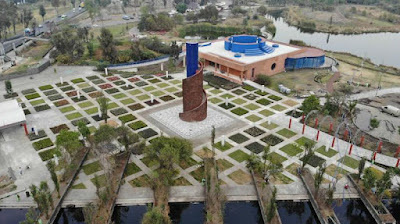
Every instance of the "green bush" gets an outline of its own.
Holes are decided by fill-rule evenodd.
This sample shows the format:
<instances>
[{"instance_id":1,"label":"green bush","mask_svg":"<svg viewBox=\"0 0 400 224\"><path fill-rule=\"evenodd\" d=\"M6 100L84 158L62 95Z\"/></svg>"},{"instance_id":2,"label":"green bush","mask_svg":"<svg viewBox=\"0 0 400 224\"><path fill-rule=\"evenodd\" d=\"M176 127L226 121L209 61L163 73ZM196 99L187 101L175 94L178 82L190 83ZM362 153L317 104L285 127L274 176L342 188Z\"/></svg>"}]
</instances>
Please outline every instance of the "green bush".
<instances>
[{"instance_id":1,"label":"green bush","mask_svg":"<svg viewBox=\"0 0 400 224\"><path fill-rule=\"evenodd\" d=\"M264 75L258 75L256 81L256 83L261 84L259 85L270 86L272 81L270 76Z\"/></svg>"},{"instance_id":2,"label":"green bush","mask_svg":"<svg viewBox=\"0 0 400 224\"><path fill-rule=\"evenodd\" d=\"M52 141L50 140L52 139L47 138L46 139L40 140L36 142L32 143L33 146L36 151L37 149L37 151L45 148L50 147L54 145Z\"/></svg>"},{"instance_id":3,"label":"green bush","mask_svg":"<svg viewBox=\"0 0 400 224\"><path fill-rule=\"evenodd\" d=\"M370 126L374 129L378 127L380 123L380 121L375 118L372 118L370 121Z\"/></svg>"},{"instance_id":4,"label":"green bush","mask_svg":"<svg viewBox=\"0 0 400 224\"><path fill-rule=\"evenodd\" d=\"M70 64L72 61L71 57L69 55L61 54L57 56L56 61L62 64Z\"/></svg>"}]
</instances>

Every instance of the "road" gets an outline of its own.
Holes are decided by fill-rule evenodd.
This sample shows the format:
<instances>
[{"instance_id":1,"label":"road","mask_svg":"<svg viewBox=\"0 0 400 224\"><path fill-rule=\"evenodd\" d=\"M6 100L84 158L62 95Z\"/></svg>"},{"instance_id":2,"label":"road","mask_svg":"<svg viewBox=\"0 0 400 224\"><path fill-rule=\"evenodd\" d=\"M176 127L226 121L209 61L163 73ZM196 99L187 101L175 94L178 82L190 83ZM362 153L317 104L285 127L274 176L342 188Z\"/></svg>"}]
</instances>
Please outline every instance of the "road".
<instances>
[{"instance_id":1,"label":"road","mask_svg":"<svg viewBox=\"0 0 400 224\"><path fill-rule=\"evenodd\" d=\"M7 41L4 42L3 45L5 53L7 53L13 50L13 44L14 42L16 48L24 43L24 38L23 34L18 34L15 36L11 38L15 38L14 39ZM62 21L65 20L60 17L57 17L47 20L49 22L44 23L42 28L37 27L36 30L36 36L40 35L42 33L46 32L50 30L50 25L53 21L55 25L56 25ZM80 10L76 10L73 13L73 9L64 14L66 15L66 19L72 18L84 12L86 10L84 9Z\"/></svg>"}]
</instances>

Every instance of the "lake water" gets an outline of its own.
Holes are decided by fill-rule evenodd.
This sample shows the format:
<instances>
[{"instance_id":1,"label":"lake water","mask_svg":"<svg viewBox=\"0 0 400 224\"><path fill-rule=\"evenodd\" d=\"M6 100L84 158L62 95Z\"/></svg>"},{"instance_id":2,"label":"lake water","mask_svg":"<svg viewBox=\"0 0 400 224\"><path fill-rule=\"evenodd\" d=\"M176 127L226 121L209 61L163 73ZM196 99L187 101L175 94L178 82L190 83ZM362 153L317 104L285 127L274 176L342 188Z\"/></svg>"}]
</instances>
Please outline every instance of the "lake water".
<instances>
[{"instance_id":1,"label":"lake water","mask_svg":"<svg viewBox=\"0 0 400 224\"><path fill-rule=\"evenodd\" d=\"M310 202L303 202L283 201L279 201L277 202L278 210L279 214L282 222L282 224L318 224L319 222L317 218L315 213L312 208Z\"/></svg>"},{"instance_id":2,"label":"lake water","mask_svg":"<svg viewBox=\"0 0 400 224\"><path fill-rule=\"evenodd\" d=\"M0 223L3 224L17 224L20 222L25 220L25 214L27 213L28 209L0 209Z\"/></svg>"},{"instance_id":3,"label":"lake water","mask_svg":"<svg viewBox=\"0 0 400 224\"><path fill-rule=\"evenodd\" d=\"M266 17L273 19L276 30L276 34L273 40L289 43L290 39L301 40L310 45L327 50L352 53L358 56L370 58L374 63L383 64L400 68L400 61L399 57L400 47L400 33L385 33L387 32L379 33L362 34L352 35L336 35L318 32L310 33L303 32L299 29L289 25L280 17L276 18L276 19L271 16Z\"/></svg>"}]
</instances>

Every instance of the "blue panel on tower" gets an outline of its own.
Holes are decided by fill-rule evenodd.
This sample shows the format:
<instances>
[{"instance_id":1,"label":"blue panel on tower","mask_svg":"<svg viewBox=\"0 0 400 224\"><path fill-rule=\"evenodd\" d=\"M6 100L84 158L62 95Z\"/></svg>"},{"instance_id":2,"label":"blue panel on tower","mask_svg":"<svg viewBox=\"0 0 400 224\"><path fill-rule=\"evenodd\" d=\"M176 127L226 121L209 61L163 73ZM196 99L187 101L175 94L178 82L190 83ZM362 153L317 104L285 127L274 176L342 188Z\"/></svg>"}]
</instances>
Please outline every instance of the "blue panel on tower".
<instances>
[{"instance_id":1,"label":"blue panel on tower","mask_svg":"<svg viewBox=\"0 0 400 224\"><path fill-rule=\"evenodd\" d=\"M186 43L186 52L187 70L187 77L190 77L197 73L196 72L198 68L198 43Z\"/></svg>"}]
</instances>

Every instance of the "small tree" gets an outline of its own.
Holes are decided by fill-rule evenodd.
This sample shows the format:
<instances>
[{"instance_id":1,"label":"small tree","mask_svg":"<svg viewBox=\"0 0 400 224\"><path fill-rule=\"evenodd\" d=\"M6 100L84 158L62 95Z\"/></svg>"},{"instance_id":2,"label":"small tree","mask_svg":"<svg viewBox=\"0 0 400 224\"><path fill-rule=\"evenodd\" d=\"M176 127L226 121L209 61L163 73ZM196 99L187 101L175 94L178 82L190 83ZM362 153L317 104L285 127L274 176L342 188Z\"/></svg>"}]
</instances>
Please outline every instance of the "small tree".
<instances>
[{"instance_id":1,"label":"small tree","mask_svg":"<svg viewBox=\"0 0 400 224\"><path fill-rule=\"evenodd\" d=\"M98 38L104 59L112 63L114 63L117 59L118 53L115 46L115 41L114 41L112 33L107 29L102 27L100 35Z\"/></svg>"},{"instance_id":2,"label":"small tree","mask_svg":"<svg viewBox=\"0 0 400 224\"><path fill-rule=\"evenodd\" d=\"M262 159L264 160L263 167L263 172L266 173L266 163L269 158L270 146L271 145L267 145L263 148L263 152Z\"/></svg>"},{"instance_id":3,"label":"small tree","mask_svg":"<svg viewBox=\"0 0 400 224\"><path fill-rule=\"evenodd\" d=\"M276 207L277 209L276 202L276 197L277 191L276 187L274 187L270 201L268 205L267 220L269 222L273 219L276 213Z\"/></svg>"},{"instance_id":4,"label":"small tree","mask_svg":"<svg viewBox=\"0 0 400 224\"><path fill-rule=\"evenodd\" d=\"M6 92L9 94L13 93L12 84L10 80L6 80L5 83Z\"/></svg>"},{"instance_id":5,"label":"small tree","mask_svg":"<svg viewBox=\"0 0 400 224\"><path fill-rule=\"evenodd\" d=\"M317 173L315 174L314 183L315 189L317 193L318 196L318 192L320 188L321 184L323 180L323 176L326 170L326 166L327 165L323 164L319 166L318 169Z\"/></svg>"},{"instance_id":6,"label":"small tree","mask_svg":"<svg viewBox=\"0 0 400 224\"><path fill-rule=\"evenodd\" d=\"M93 223L95 216L94 218L95 213L97 210L97 206L92 203L88 203L85 207L84 206L82 210L84 217L84 219L86 223Z\"/></svg>"},{"instance_id":7,"label":"small tree","mask_svg":"<svg viewBox=\"0 0 400 224\"><path fill-rule=\"evenodd\" d=\"M214 145L215 147L215 143L216 133L215 127L213 124L211 132L211 145L213 152L213 156L215 156L215 149Z\"/></svg>"},{"instance_id":8,"label":"small tree","mask_svg":"<svg viewBox=\"0 0 400 224\"><path fill-rule=\"evenodd\" d=\"M266 7L264 5L260 6L257 10L257 14L258 13L263 16L267 14L267 7Z\"/></svg>"},{"instance_id":9,"label":"small tree","mask_svg":"<svg viewBox=\"0 0 400 224\"><path fill-rule=\"evenodd\" d=\"M71 155L75 153L81 146L82 148L82 144L79 139L80 134L77 132L69 131L65 130L61 130L60 134L56 137L56 143L57 147L62 148L64 148L69 155Z\"/></svg>"},{"instance_id":10,"label":"small tree","mask_svg":"<svg viewBox=\"0 0 400 224\"><path fill-rule=\"evenodd\" d=\"M30 208L29 208L27 213L25 215L25 220L19 223L20 224L34 224L38 223L36 221L38 217L38 216L35 209L32 207Z\"/></svg>"},{"instance_id":11,"label":"small tree","mask_svg":"<svg viewBox=\"0 0 400 224\"><path fill-rule=\"evenodd\" d=\"M320 106L320 100L314 95L312 95L308 97L303 101L301 108L303 110L304 114L308 114L310 112L314 110L318 110Z\"/></svg>"},{"instance_id":12,"label":"small tree","mask_svg":"<svg viewBox=\"0 0 400 224\"><path fill-rule=\"evenodd\" d=\"M186 12L187 6L184 2L182 2L178 4L177 3L176 8L177 12L182 13L182 14Z\"/></svg>"},{"instance_id":13,"label":"small tree","mask_svg":"<svg viewBox=\"0 0 400 224\"><path fill-rule=\"evenodd\" d=\"M383 197L384 193L386 190L390 190L393 184L392 183L391 179L393 175L393 173L391 169L388 169L383 175L381 179L377 181L377 190L376 192L379 199L379 201L381 201Z\"/></svg>"},{"instance_id":14,"label":"small tree","mask_svg":"<svg viewBox=\"0 0 400 224\"><path fill-rule=\"evenodd\" d=\"M246 166L249 170L253 170L255 172L261 172L262 170L262 163L260 159L260 157L253 153L248 157L248 158L246 162Z\"/></svg>"},{"instance_id":15,"label":"small tree","mask_svg":"<svg viewBox=\"0 0 400 224\"><path fill-rule=\"evenodd\" d=\"M301 157L302 165L301 170L303 171L305 166L310 160L314 155L314 151L313 150L315 146L315 142L306 142L305 145L305 152L302 158Z\"/></svg>"},{"instance_id":16,"label":"small tree","mask_svg":"<svg viewBox=\"0 0 400 224\"><path fill-rule=\"evenodd\" d=\"M378 128L380 123L380 121L376 118L372 118L370 121L370 125L372 129Z\"/></svg>"},{"instance_id":17,"label":"small tree","mask_svg":"<svg viewBox=\"0 0 400 224\"><path fill-rule=\"evenodd\" d=\"M107 144L109 143L115 138L116 134L115 128L112 127L108 125L101 125L96 131L94 134L94 137L95 143L100 144L106 143Z\"/></svg>"},{"instance_id":18,"label":"small tree","mask_svg":"<svg viewBox=\"0 0 400 224\"><path fill-rule=\"evenodd\" d=\"M364 157L362 157L359 163L358 170L358 180L357 180L358 182L361 177L362 172L363 173L365 166L366 162L366 158Z\"/></svg>"},{"instance_id":19,"label":"small tree","mask_svg":"<svg viewBox=\"0 0 400 224\"><path fill-rule=\"evenodd\" d=\"M57 175L55 169L55 164L53 160L51 160L47 163L47 167L51 175L51 178L55 186L55 188L58 194L58 197L60 197L60 187Z\"/></svg>"},{"instance_id":20,"label":"small tree","mask_svg":"<svg viewBox=\"0 0 400 224\"><path fill-rule=\"evenodd\" d=\"M100 184L100 180L98 175L96 174L95 173L93 180L93 184L95 185L96 189L96 194L98 197L99 199L100 197L100 186L101 188Z\"/></svg>"},{"instance_id":21,"label":"small tree","mask_svg":"<svg viewBox=\"0 0 400 224\"><path fill-rule=\"evenodd\" d=\"M40 5L39 8L39 13L41 16L44 23L44 17L46 14L46 10L44 6L42 5Z\"/></svg>"},{"instance_id":22,"label":"small tree","mask_svg":"<svg viewBox=\"0 0 400 224\"><path fill-rule=\"evenodd\" d=\"M108 115L107 116L108 108L108 99L102 95L97 98L97 101L100 107L100 110L102 117L103 118L105 123L107 123Z\"/></svg>"},{"instance_id":23,"label":"small tree","mask_svg":"<svg viewBox=\"0 0 400 224\"><path fill-rule=\"evenodd\" d=\"M81 134L84 139L87 139L90 135L90 130L87 126L85 122L81 121L79 121L78 124L78 130Z\"/></svg>"},{"instance_id":24,"label":"small tree","mask_svg":"<svg viewBox=\"0 0 400 224\"><path fill-rule=\"evenodd\" d=\"M121 126L116 129L116 132L119 137L120 137L120 141L124 146L126 151L128 151L130 145L135 143L139 141L139 137L136 133L132 133L126 126Z\"/></svg>"},{"instance_id":25,"label":"small tree","mask_svg":"<svg viewBox=\"0 0 400 224\"><path fill-rule=\"evenodd\" d=\"M364 172L363 178L363 182L365 189L366 190L370 190L375 186L377 179L376 174L369 168L367 168Z\"/></svg>"},{"instance_id":26,"label":"small tree","mask_svg":"<svg viewBox=\"0 0 400 224\"><path fill-rule=\"evenodd\" d=\"M88 42L90 43L87 43L87 48L89 56L92 57L94 56L94 46L92 42Z\"/></svg>"}]
</instances>

